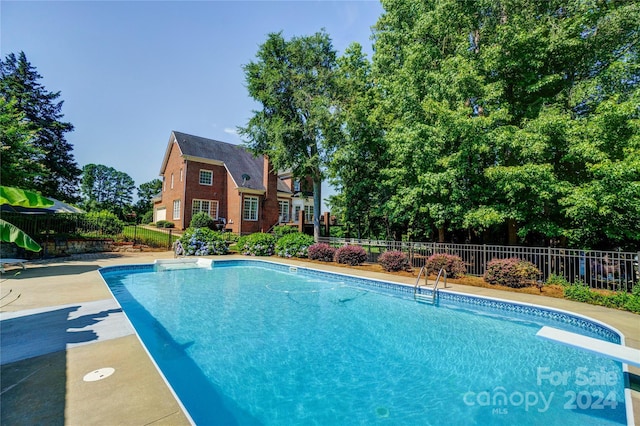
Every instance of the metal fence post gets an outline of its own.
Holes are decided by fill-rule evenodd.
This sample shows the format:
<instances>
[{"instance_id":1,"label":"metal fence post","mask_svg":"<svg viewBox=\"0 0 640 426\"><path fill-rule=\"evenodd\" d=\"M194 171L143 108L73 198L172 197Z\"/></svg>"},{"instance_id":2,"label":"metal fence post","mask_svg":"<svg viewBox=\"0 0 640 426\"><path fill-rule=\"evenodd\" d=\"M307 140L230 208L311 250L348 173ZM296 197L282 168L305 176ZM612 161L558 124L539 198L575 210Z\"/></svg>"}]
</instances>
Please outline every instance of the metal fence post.
<instances>
[{"instance_id":1,"label":"metal fence post","mask_svg":"<svg viewBox=\"0 0 640 426\"><path fill-rule=\"evenodd\" d=\"M482 264L481 262L480 269L483 276L486 271L486 266L487 262L486 253L486 244L483 244L483 249Z\"/></svg>"},{"instance_id":2,"label":"metal fence post","mask_svg":"<svg viewBox=\"0 0 640 426\"><path fill-rule=\"evenodd\" d=\"M545 279L545 281L551 276L552 272L552 268L551 259L552 259L551 254L551 246L547 247L547 254L548 252L547 259L547 276L543 279Z\"/></svg>"},{"instance_id":3,"label":"metal fence post","mask_svg":"<svg viewBox=\"0 0 640 426\"><path fill-rule=\"evenodd\" d=\"M170 227L169 230L168 235L167 250L171 250L172 234L172 230Z\"/></svg>"}]
</instances>

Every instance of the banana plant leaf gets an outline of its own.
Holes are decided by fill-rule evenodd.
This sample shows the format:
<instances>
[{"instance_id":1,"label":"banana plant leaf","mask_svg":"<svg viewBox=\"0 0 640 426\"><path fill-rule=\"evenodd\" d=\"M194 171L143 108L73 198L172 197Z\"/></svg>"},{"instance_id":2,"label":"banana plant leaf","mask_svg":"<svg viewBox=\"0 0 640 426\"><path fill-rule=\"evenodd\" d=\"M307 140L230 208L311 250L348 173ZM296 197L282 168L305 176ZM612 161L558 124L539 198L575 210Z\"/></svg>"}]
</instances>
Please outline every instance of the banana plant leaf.
<instances>
[{"instance_id":1,"label":"banana plant leaf","mask_svg":"<svg viewBox=\"0 0 640 426\"><path fill-rule=\"evenodd\" d=\"M30 208L37 208L50 207L54 205L54 202L36 193L16 188L4 186L0 186L0 205L7 204L15 206Z\"/></svg>"},{"instance_id":2,"label":"banana plant leaf","mask_svg":"<svg viewBox=\"0 0 640 426\"><path fill-rule=\"evenodd\" d=\"M7 242L14 243L18 246L27 250L38 252L42 250L41 246L24 232L14 225L1 219L0 220L0 226L1 242Z\"/></svg>"},{"instance_id":3,"label":"banana plant leaf","mask_svg":"<svg viewBox=\"0 0 640 426\"><path fill-rule=\"evenodd\" d=\"M54 202L36 193L16 188L4 186L0 186L0 205L8 204L14 206L37 208L53 206ZM42 250L41 246L23 231L14 225L1 219L0 220L0 233L1 241L7 243L14 243L18 246L27 250L38 252Z\"/></svg>"}]
</instances>

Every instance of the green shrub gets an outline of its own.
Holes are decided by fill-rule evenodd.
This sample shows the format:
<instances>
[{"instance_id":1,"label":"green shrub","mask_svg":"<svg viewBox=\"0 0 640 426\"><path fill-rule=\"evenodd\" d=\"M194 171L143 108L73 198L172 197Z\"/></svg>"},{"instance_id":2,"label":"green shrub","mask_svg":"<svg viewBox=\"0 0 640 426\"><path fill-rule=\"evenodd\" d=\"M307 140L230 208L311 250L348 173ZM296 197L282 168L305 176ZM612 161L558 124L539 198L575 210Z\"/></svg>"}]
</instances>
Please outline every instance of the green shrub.
<instances>
[{"instance_id":1,"label":"green shrub","mask_svg":"<svg viewBox=\"0 0 640 426\"><path fill-rule=\"evenodd\" d=\"M161 221L157 221L155 225L156 225L157 228L174 228L175 226L176 225L172 222L165 220L159 220Z\"/></svg>"},{"instance_id":2,"label":"green shrub","mask_svg":"<svg viewBox=\"0 0 640 426\"><path fill-rule=\"evenodd\" d=\"M331 262L334 260L336 249L332 247L325 243L319 243L311 245L308 249L308 255L309 259L313 260L317 260L327 262Z\"/></svg>"},{"instance_id":3,"label":"green shrub","mask_svg":"<svg viewBox=\"0 0 640 426\"><path fill-rule=\"evenodd\" d=\"M243 255L252 256L270 256L274 254L275 250L275 238L272 234L262 233L255 233L241 237L238 241L237 248Z\"/></svg>"},{"instance_id":4,"label":"green shrub","mask_svg":"<svg viewBox=\"0 0 640 426\"><path fill-rule=\"evenodd\" d=\"M365 251L361 246L351 245L346 245L337 249L335 253L334 259L337 263L350 265L351 266L356 266L361 264L365 262L368 257Z\"/></svg>"},{"instance_id":5,"label":"green shrub","mask_svg":"<svg viewBox=\"0 0 640 426\"><path fill-rule=\"evenodd\" d=\"M278 256L289 258L293 257L302 258L306 258L308 255L308 249L314 242L314 237L298 232L293 233L289 233L277 240L275 247L275 251Z\"/></svg>"},{"instance_id":6,"label":"green shrub","mask_svg":"<svg viewBox=\"0 0 640 426\"><path fill-rule=\"evenodd\" d=\"M442 253L430 255L426 262L426 269L428 274L437 275L440 270L444 268L447 274L447 277L454 278L459 278L465 275L466 271L466 266L462 259L459 256Z\"/></svg>"},{"instance_id":7,"label":"green shrub","mask_svg":"<svg viewBox=\"0 0 640 426\"><path fill-rule=\"evenodd\" d=\"M96 212L96 211L87 213L85 217L87 223L92 227L99 229L103 234L112 235L117 235L122 233L124 228L124 224L115 214L105 210Z\"/></svg>"},{"instance_id":8,"label":"green shrub","mask_svg":"<svg viewBox=\"0 0 640 426\"><path fill-rule=\"evenodd\" d=\"M505 259L493 259L487 265L484 279L491 284L498 284L514 288L521 288L533 284L540 274L538 268L530 262L516 258L507 258Z\"/></svg>"},{"instance_id":9,"label":"green shrub","mask_svg":"<svg viewBox=\"0 0 640 426\"><path fill-rule=\"evenodd\" d=\"M581 281L564 286L564 297L571 300L618 309L626 310L631 312L640 314L640 284L636 284L633 288L631 292L617 291L609 294L605 294L595 291Z\"/></svg>"},{"instance_id":10,"label":"green shrub","mask_svg":"<svg viewBox=\"0 0 640 426\"><path fill-rule=\"evenodd\" d=\"M203 212L200 212L193 215L189 227L192 228L208 228L213 229L214 221L208 214Z\"/></svg>"},{"instance_id":11,"label":"green shrub","mask_svg":"<svg viewBox=\"0 0 640 426\"><path fill-rule=\"evenodd\" d=\"M203 256L204 255L220 255L228 253L228 247L222 233L206 228L188 228L179 240L184 250L185 255Z\"/></svg>"},{"instance_id":12,"label":"green shrub","mask_svg":"<svg viewBox=\"0 0 640 426\"><path fill-rule=\"evenodd\" d=\"M552 273L548 278L546 284L549 285L559 285L565 287L571 284L562 276L558 275L556 275Z\"/></svg>"},{"instance_id":13,"label":"green shrub","mask_svg":"<svg viewBox=\"0 0 640 426\"><path fill-rule=\"evenodd\" d=\"M405 253L398 251L387 251L378 256L378 261L386 271L390 271L390 272L410 269L409 261Z\"/></svg>"},{"instance_id":14,"label":"green shrub","mask_svg":"<svg viewBox=\"0 0 640 426\"><path fill-rule=\"evenodd\" d=\"M144 224L149 224L153 222L153 211L151 210L142 215L141 219L141 223Z\"/></svg>"},{"instance_id":15,"label":"green shrub","mask_svg":"<svg viewBox=\"0 0 640 426\"><path fill-rule=\"evenodd\" d=\"M273 233L276 239L276 240L280 240L283 236L294 233L298 233L298 229L296 226L284 225L279 225L273 228Z\"/></svg>"},{"instance_id":16,"label":"green shrub","mask_svg":"<svg viewBox=\"0 0 640 426\"><path fill-rule=\"evenodd\" d=\"M590 287L580 281L575 283L571 283L564 287L563 292L565 298L576 301L587 303L592 303L596 300L595 293L591 291Z\"/></svg>"}]
</instances>

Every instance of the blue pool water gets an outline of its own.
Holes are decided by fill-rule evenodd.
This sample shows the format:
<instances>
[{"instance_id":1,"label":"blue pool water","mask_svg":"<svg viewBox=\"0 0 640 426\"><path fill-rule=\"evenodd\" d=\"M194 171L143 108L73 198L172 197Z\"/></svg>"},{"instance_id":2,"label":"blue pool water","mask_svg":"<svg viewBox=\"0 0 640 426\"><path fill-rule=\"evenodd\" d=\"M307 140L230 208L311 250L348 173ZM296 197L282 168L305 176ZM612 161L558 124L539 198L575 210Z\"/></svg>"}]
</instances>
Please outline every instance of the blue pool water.
<instances>
[{"instance_id":1,"label":"blue pool water","mask_svg":"<svg viewBox=\"0 0 640 426\"><path fill-rule=\"evenodd\" d=\"M342 425L346 424L433 425L447 424L476 425L548 424L583 425L626 424L623 371L620 363L534 336L544 324L600 338L616 339L615 333L593 324L585 328L584 320L567 320L565 315L532 315L529 308L505 311L504 307L458 301L443 294L437 306L414 302L411 291L393 291L394 286L299 268L296 272L266 262L216 261L213 268L154 271L152 267L102 269L103 276L161 370L197 424L282 425Z\"/></svg>"}]
</instances>

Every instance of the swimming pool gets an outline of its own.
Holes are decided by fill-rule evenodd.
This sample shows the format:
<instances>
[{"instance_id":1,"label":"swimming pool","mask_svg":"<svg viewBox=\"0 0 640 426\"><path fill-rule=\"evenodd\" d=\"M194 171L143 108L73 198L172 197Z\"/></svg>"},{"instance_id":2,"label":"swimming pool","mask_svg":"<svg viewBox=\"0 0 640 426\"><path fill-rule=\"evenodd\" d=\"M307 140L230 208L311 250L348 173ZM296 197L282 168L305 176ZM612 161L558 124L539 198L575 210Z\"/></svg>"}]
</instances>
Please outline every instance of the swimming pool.
<instances>
[{"instance_id":1,"label":"swimming pool","mask_svg":"<svg viewBox=\"0 0 640 426\"><path fill-rule=\"evenodd\" d=\"M619 343L621 337L612 329L579 316L532 306L441 292L437 306L414 302L412 287L254 260L217 261L180 269L142 265L104 268L100 271L155 361L196 424L424 424L627 424L624 379L621 363L535 337L543 324Z\"/></svg>"}]
</instances>

